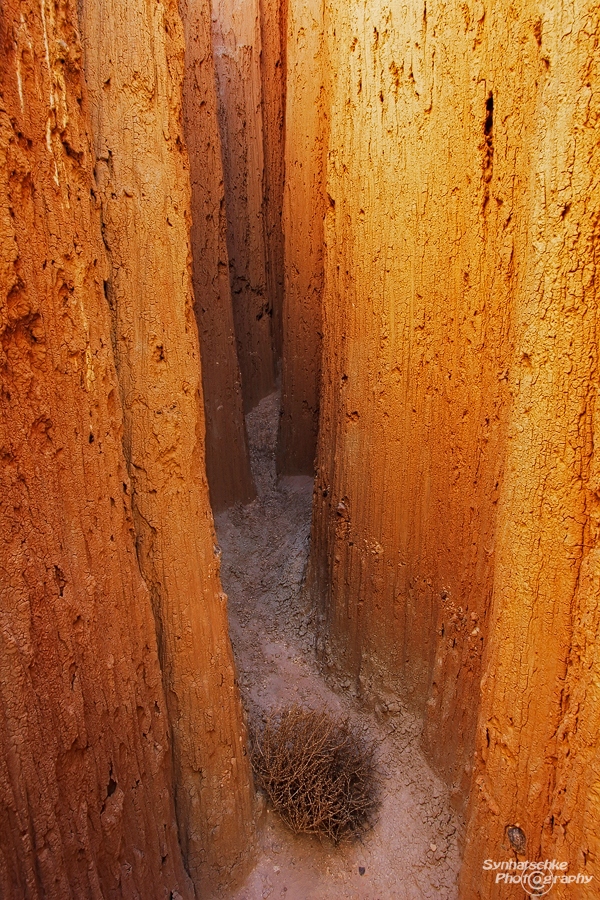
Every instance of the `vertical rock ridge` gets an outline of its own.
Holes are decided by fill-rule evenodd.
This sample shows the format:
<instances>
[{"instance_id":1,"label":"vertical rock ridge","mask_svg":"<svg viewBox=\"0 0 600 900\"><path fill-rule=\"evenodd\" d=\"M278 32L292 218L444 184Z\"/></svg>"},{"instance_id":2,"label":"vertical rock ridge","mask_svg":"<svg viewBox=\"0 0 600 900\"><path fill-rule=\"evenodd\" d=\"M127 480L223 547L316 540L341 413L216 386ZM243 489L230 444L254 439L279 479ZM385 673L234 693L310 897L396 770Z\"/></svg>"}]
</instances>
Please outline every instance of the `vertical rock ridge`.
<instances>
[{"instance_id":1,"label":"vertical rock ridge","mask_svg":"<svg viewBox=\"0 0 600 900\"><path fill-rule=\"evenodd\" d=\"M457 9L433 6L424 20L422 3L394 10L389 3L371 3L352 9L328 4L324 69L337 73L326 90L329 120L326 184L323 382L311 559L307 581L322 610L333 657L356 678L361 691L396 689L425 716L430 752L461 798L467 795L477 709L460 701L478 682L487 605L492 587L497 488L502 471L505 436L504 405L509 395L504 378L511 320L511 229L494 231L499 206L482 213L488 185L484 168L486 105L489 89L481 78L481 50L473 51L478 26ZM293 117L291 89L288 94L289 116ZM448 737L439 743L440 728Z\"/></svg>"},{"instance_id":2,"label":"vertical rock ridge","mask_svg":"<svg viewBox=\"0 0 600 900\"><path fill-rule=\"evenodd\" d=\"M70 2L6 0L0 14L0 818L0 894L4 900L79 900L115 897L193 898L195 894L183 867L175 819L168 722L150 600L136 561L130 487L121 444L123 423L110 336L110 319L103 288L107 270L95 196L76 6Z\"/></svg>"},{"instance_id":3,"label":"vertical rock ridge","mask_svg":"<svg viewBox=\"0 0 600 900\"><path fill-rule=\"evenodd\" d=\"M198 892L209 892L238 872L248 854L252 838L253 816L250 778L241 708L227 628L226 599L220 587L218 554L204 468L204 421L198 338L190 274L190 194L188 159L181 132L184 38L176 0L148 5L142 1L105 0L82 3L81 13L103 231L111 265L110 297L113 309L117 367L124 408L126 457L132 482L138 558L153 598L173 744L176 810L185 862Z\"/></svg>"},{"instance_id":4,"label":"vertical rock ridge","mask_svg":"<svg viewBox=\"0 0 600 900\"><path fill-rule=\"evenodd\" d=\"M263 135L264 159L263 182L266 258L267 293L272 307L272 335L275 361L280 363L282 355L282 328L284 277L283 195L284 179L285 112L288 0L259 0L261 31L261 79L263 102Z\"/></svg>"},{"instance_id":5,"label":"vertical rock ridge","mask_svg":"<svg viewBox=\"0 0 600 900\"><path fill-rule=\"evenodd\" d=\"M504 889L481 867L485 858L507 855L510 826L521 828L526 842L524 853L529 859L556 858L568 862L568 874L594 877L588 885L552 887L553 896L596 897L600 878L598 828L600 821L597 684L600 660L597 644L599 572L598 565L597 427L598 353L598 250L600 238L600 185L598 181L600 102L598 91L600 16L596 4L580 1L572 6L542 10L531 36L531 18L525 14L505 22L497 10L489 9L489 51L496 72L494 97L509 105L514 62L504 48L525 45L530 52L532 110L522 129L528 178L514 204L521 226L515 257L514 342L507 376L512 396L504 477L499 500L493 594L480 702L474 777L462 880L465 897L501 897Z\"/></svg>"},{"instance_id":6,"label":"vertical rock ridge","mask_svg":"<svg viewBox=\"0 0 600 900\"><path fill-rule=\"evenodd\" d=\"M322 317L325 192L324 169L327 139L326 99L324 85L326 74L323 62L324 21L322 0L308 2L289 1L287 51L287 102L285 153L284 225L285 245L285 283L283 317L282 407L277 452L277 467L280 474L313 474L319 419L319 401L321 370Z\"/></svg>"},{"instance_id":7,"label":"vertical rock ridge","mask_svg":"<svg viewBox=\"0 0 600 900\"><path fill-rule=\"evenodd\" d=\"M223 156L228 229L228 246L234 318L245 412L275 388L275 373L272 330L273 305L268 293L267 274L266 235L263 189L264 185L263 103L261 73L261 24L259 0L239 4L231 0L213 0L213 38Z\"/></svg>"},{"instance_id":8,"label":"vertical rock ridge","mask_svg":"<svg viewBox=\"0 0 600 900\"><path fill-rule=\"evenodd\" d=\"M568 8L413 2L401 8L383 0L349 6L330 0L326 4L322 69L334 73L325 89L327 121L323 386L308 586L323 616L322 652L327 661L352 674L361 693L396 691L424 715L424 742L429 756L451 785L456 803L463 806L473 784L461 897L501 897L506 888L481 871L483 859L511 859L508 826L522 827L530 860L563 853L571 872L597 876L598 764L593 678L599 662L591 640L597 617L596 482L592 451L595 430L598 204L597 9L584 0ZM294 123L302 79L290 65L286 117ZM295 234L286 219L287 237L299 254L311 241L306 225ZM314 65L314 51L305 44L304 71ZM594 884L580 895L594 896Z\"/></svg>"},{"instance_id":9,"label":"vertical rock ridge","mask_svg":"<svg viewBox=\"0 0 600 900\"><path fill-rule=\"evenodd\" d=\"M183 97L185 135L190 162L192 223L190 236L193 256L193 285L200 340L206 428L206 468L213 510L220 510L237 502L249 502L256 496L251 473L242 399L241 380L234 329L226 235L227 228L224 193L221 145L218 127L214 64L212 50L210 0L181 0L179 7L185 31L185 71Z\"/></svg>"}]
</instances>

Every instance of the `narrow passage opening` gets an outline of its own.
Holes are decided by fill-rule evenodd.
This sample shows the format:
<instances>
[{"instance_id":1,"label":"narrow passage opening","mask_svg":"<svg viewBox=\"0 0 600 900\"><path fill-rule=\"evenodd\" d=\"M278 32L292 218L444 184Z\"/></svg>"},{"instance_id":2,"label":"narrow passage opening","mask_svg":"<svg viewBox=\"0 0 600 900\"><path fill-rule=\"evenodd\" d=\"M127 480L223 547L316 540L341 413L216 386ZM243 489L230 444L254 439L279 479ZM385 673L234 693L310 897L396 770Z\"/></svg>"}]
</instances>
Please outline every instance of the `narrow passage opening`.
<instances>
[{"instance_id":1,"label":"narrow passage opening","mask_svg":"<svg viewBox=\"0 0 600 900\"><path fill-rule=\"evenodd\" d=\"M276 711L295 705L348 719L375 749L381 803L374 825L358 840L338 845L289 831L263 797L259 832L260 858L235 900L268 897L339 900L354 897L455 897L459 861L458 838L462 824L451 808L447 787L430 769L420 748L422 722L395 695L368 705L357 692L355 679L335 675L324 654L316 654L319 624L304 584L309 553L314 459L318 422L322 327L320 310L324 263L323 219L329 205L323 202L319 108L315 100L321 85L307 86L302 102L308 111L306 120L295 114L285 123L285 72L290 80L281 25L286 4L248 2L244 8L249 20L260 21L261 29L242 28L244 15L230 21L226 9L214 0L213 33L226 208L230 291L251 474L257 497L251 501L215 505L215 521L221 552L221 577L228 599L230 629L242 699L251 728ZM307 195L286 189L284 159L289 168L312 166ZM302 242L302 217L313 224L310 253ZM274 378L280 353L283 380ZM311 159L300 157L313 140Z\"/></svg>"},{"instance_id":2,"label":"narrow passage opening","mask_svg":"<svg viewBox=\"0 0 600 900\"><path fill-rule=\"evenodd\" d=\"M428 766L419 747L420 723L396 697L368 711L362 706L349 679L336 682L315 654L315 619L302 588L308 557L313 479L307 476L276 477L275 456L280 403L280 392L273 392L262 400L246 417L252 467L258 498L246 506L238 505L218 514L215 521L222 554L221 576L229 601L230 628L243 704L251 722L274 710L296 704L315 710L325 709L350 720L375 744L377 766L381 781L381 804L374 827L359 840L335 846L310 835L292 835L274 812L263 805L259 860L243 887L235 895L235 900L252 900L268 896L293 900L339 900L368 897L452 898L460 859L457 842L461 826L448 801L447 789Z\"/></svg>"}]
</instances>

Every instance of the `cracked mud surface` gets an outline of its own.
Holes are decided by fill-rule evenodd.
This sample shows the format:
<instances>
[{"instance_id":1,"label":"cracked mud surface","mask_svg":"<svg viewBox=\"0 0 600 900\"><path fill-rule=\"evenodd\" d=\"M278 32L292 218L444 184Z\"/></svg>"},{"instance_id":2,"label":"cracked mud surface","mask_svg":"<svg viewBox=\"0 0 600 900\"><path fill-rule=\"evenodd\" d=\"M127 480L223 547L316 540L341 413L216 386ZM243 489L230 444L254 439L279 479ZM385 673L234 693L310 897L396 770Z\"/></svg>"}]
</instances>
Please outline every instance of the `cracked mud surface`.
<instances>
[{"instance_id":1,"label":"cracked mud surface","mask_svg":"<svg viewBox=\"0 0 600 900\"><path fill-rule=\"evenodd\" d=\"M243 886L234 893L235 900L355 900L416 900L420 898L456 899L461 823L451 809L446 788L428 766L419 748L419 723L397 701L380 714L363 709L349 691L349 684L335 688L326 681L314 653L313 618L300 593L308 552L312 482L308 477L283 478L276 485L274 452L280 399L276 392L265 398L247 417L253 470L259 498L248 506L232 508L215 520L222 552L222 580L229 597L230 628L244 703L250 717L297 702L311 708L326 707L357 722L375 744L381 781L381 806L374 827L357 841L335 847L312 836L291 835L271 809L264 813L258 862Z\"/></svg>"}]
</instances>

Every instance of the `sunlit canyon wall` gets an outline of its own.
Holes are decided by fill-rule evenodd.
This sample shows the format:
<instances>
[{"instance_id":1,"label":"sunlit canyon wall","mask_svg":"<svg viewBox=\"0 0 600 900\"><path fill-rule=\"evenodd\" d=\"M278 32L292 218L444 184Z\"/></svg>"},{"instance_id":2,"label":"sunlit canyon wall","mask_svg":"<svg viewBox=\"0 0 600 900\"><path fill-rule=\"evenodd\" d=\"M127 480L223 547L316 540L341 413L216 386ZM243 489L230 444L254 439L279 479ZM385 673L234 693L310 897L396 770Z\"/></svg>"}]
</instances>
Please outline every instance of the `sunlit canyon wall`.
<instances>
[{"instance_id":1,"label":"sunlit canyon wall","mask_svg":"<svg viewBox=\"0 0 600 900\"><path fill-rule=\"evenodd\" d=\"M1 885L5 897L182 896L208 892L239 874L252 847L253 808L241 707L237 690L204 464L204 418L199 347L191 280L189 161L182 133L184 35L176 4L64 4L43 2L40 6L10 4L2 9L2 239L3 557L3 575Z\"/></svg>"},{"instance_id":2,"label":"sunlit canyon wall","mask_svg":"<svg viewBox=\"0 0 600 900\"><path fill-rule=\"evenodd\" d=\"M215 509L254 497L242 414L274 388L281 356L282 404L277 470L317 473L307 590L318 607L320 659L350 676L365 702L399 697L423 718L423 747L467 819L460 899L504 896L482 869L483 860L511 858L508 827L520 827L527 841L520 857L566 859L571 871L596 875L577 897L596 896L600 829L598 466L596 458L597 318L596 273L600 230L599 13L593 2L432 2L217 0L197 0L142 2L6 2L0 11L1 459L0 893L5 897L201 897L240 874L253 851L252 793L208 491Z\"/></svg>"},{"instance_id":3,"label":"sunlit canyon wall","mask_svg":"<svg viewBox=\"0 0 600 900\"><path fill-rule=\"evenodd\" d=\"M289 37L287 122L303 116L304 94L296 117L292 97L311 66L325 94L323 374L309 589L322 615L321 653L326 662L352 675L362 695L396 693L424 716L424 747L469 818L461 897L502 896L481 869L484 858L506 859L510 825L523 829L529 859L561 856L574 872L598 873L598 580L595 403L597 381L596 270L599 231L598 10L590 1L573 4L326 2L312 11L324 38L317 62L304 25L309 3L290 3L299 38ZM311 228L296 236L292 252L306 252L305 273L311 269ZM287 168L286 197L301 193L302 173ZM302 38L305 54L296 74L290 56Z\"/></svg>"},{"instance_id":4,"label":"sunlit canyon wall","mask_svg":"<svg viewBox=\"0 0 600 900\"><path fill-rule=\"evenodd\" d=\"M44 5L5 2L0 19L0 179L1 351L0 499L2 519L0 561L0 895L7 900L124 896L193 897L193 889L182 864L175 818L168 715L162 685L150 595L138 568L132 507L132 487L122 450L123 416L111 342L111 322L102 284L109 275L95 193L80 45L74 4Z\"/></svg>"}]
</instances>

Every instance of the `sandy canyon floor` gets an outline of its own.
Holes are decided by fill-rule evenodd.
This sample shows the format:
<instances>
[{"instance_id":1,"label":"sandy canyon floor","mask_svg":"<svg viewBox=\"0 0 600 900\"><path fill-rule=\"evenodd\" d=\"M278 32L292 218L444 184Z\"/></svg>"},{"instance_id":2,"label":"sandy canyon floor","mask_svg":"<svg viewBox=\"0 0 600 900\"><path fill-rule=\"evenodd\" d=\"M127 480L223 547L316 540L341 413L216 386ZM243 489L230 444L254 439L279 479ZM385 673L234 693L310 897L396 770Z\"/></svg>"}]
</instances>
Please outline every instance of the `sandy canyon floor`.
<instances>
[{"instance_id":1,"label":"sandy canyon floor","mask_svg":"<svg viewBox=\"0 0 600 900\"><path fill-rule=\"evenodd\" d=\"M350 682L335 684L315 659L313 617L301 592L309 545L312 479L304 477L283 478L277 483L275 472L275 447L280 397L275 393L264 399L247 417L252 463L259 497L249 506L233 508L217 517L216 524L222 555L222 579L229 598L230 627L244 704L250 717L296 703L311 708L327 708L352 719L376 746L378 768L381 780L381 804L374 827L359 840L336 847L311 836L294 836L268 806L262 818L259 858L247 881L234 895L235 900L416 900L420 898L456 899L461 823L451 809L446 788L429 767L419 748L419 724L399 703L368 712L352 694Z\"/></svg>"}]
</instances>

